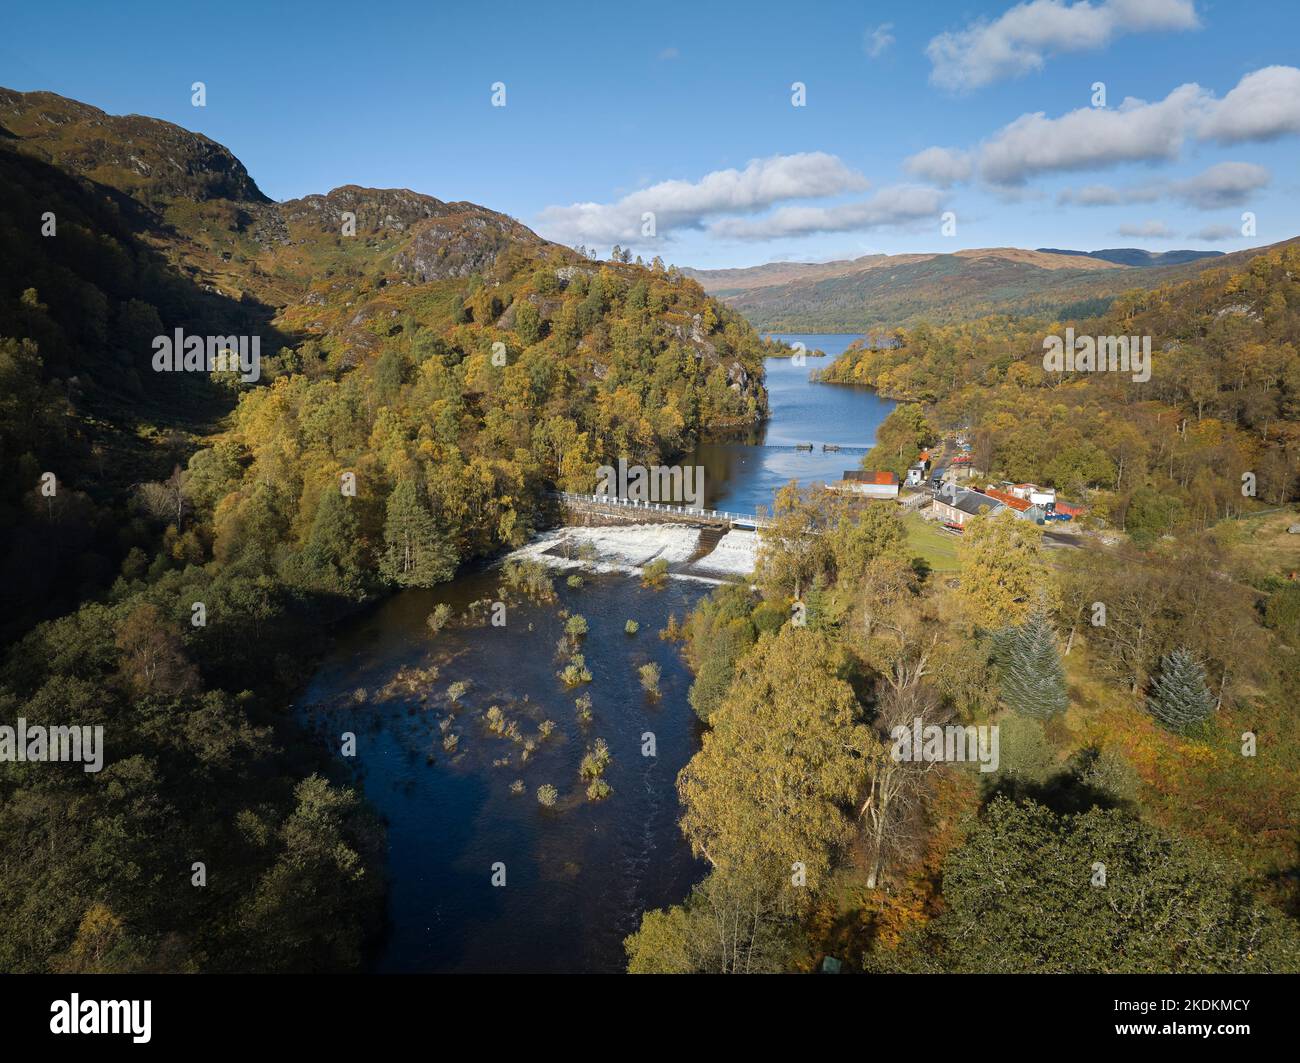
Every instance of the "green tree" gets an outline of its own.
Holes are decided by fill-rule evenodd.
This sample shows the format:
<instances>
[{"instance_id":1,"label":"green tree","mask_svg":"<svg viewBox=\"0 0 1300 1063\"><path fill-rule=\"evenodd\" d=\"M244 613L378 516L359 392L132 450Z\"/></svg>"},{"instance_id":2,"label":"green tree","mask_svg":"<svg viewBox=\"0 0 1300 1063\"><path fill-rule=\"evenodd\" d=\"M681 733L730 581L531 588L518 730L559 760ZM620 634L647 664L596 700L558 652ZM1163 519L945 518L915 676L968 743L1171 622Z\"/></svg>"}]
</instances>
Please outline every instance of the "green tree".
<instances>
[{"instance_id":1,"label":"green tree","mask_svg":"<svg viewBox=\"0 0 1300 1063\"><path fill-rule=\"evenodd\" d=\"M1196 729L1211 717L1215 710L1215 700L1207 686L1204 669L1191 652L1183 647L1179 647L1162 658L1160 671L1153 683L1147 702L1148 711L1168 729L1176 733L1187 733Z\"/></svg>"},{"instance_id":2,"label":"green tree","mask_svg":"<svg viewBox=\"0 0 1300 1063\"><path fill-rule=\"evenodd\" d=\"M388 498L384 534L384 552L380 571L389 582L402 586L429 587L451 578L456 570L456 555L451 545L439 531L417 484L409 478L398 482Z\"/></svg>"},{"instance_id":3,"label":"green tree","mask_svg":"<svg viewBox=\"0 0 1300 1063\"><path fill-rule=\"evenodd\" d=\"M1055 632L1046 614L1038 609L1023 624L1005 631L1000 639L1001 687L1002 699L1011 708L1022 715L1045 719L1063 712L1069 706L1064 671Z\"/></svg>"},{"instance_id":4,"label":"green tree","mask_svg":"<svg viewBox=\"0 0 1300 1063\"><path fill-rule=\"evenodd\" d=\"M1059 815L1036 803L1017 804L999 796L992 802L980 823L944 864L943 891L947 909L910 954L910 965L961 972L1022 973L1187 973L1300 971L1300 938L1281 914L1254 899L1233 871L1195 841L1171 837L1125 812L1095 808L1078 815Z\"/></svg>"},{"instance_id":5,"label":"green tree","mask_svg":"<svg viewBox=\"0 0 1300 1063\"><path fill-rule=\"evenodd\" d=\"M360 521L352 499L345 497L337 490L327 487L319 501L302 558L306 576L310 584L319 589L353 598L363 597L367 587L364 545Z\"/></svg>"}]
</instances>

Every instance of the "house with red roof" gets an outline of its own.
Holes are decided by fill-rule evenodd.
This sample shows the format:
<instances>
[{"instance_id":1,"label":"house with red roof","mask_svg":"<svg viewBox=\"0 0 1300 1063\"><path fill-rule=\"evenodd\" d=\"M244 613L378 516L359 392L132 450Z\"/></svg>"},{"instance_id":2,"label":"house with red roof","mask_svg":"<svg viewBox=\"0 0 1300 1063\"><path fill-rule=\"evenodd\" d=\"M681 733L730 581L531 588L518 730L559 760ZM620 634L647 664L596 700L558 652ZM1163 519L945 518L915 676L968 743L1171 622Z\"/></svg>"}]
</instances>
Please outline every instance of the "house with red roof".
<instances>
[{"instance_id":1,"label":"house with red roof","mask_svg":"<svg viewBox=\"0 0 1300 1063\"><path fill-rule=\"evenodd\" d=\"M842 482L836 486L840 490L870 498L897 499L899 494L899 478L895 473L886 471L849 470L844 472Z\"/></svg>"}]
</instances>

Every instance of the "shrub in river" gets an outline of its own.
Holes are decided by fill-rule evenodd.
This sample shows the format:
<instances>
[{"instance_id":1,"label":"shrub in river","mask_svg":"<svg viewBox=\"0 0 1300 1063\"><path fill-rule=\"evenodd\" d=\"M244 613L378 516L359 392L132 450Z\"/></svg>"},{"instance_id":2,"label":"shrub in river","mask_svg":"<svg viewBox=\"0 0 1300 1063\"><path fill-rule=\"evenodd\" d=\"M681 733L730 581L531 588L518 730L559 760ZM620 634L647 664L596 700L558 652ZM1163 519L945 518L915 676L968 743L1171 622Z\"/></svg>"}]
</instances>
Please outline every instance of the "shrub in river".
<instances>
[{"instance_id":1,"label":"shrub in river","mask_svg":"<svg viewBox=\"0 0 1300 1063\"><path fill-rule=\"evenodd\" d=\"M445 751L449 752L453 752L457 749L459 742L459 736L454 733L448 733L443 737L442 745Z\"/></svg>"},{"instance_id":2,"label":"shrub in river","mask_svg":"<svg viewBox=\"0 0 1300 1063\"><path fill-rule=\"evenodd\" d=\"M525 785L522 779L515 779L510 786L510 792L515 795L522 794L525 789Z\"/></svg>"},{"instance_id":3,"label":"shrub in river","mask_svg":"<svg viewBox=\"0 0 1300 1063\"><path fill-rule=\"evenodd\" d=\"M537 791L537 798L540 804L546 807L550 807L554 806L558 797L558 792L554 786L550 784L542 784Z\"/></svg>"},{"instance_id":4,"label":"shrub in river","mask_svg":"<svg viewBox=\"0 0 1300 1063\"><path fill-rule=\"evenodd\" d=\"M651 662L640 667L639 672L641 684L645 690L653 695L658 696L660 692L661 669L658 664Z\"/></svg>"},{"instance_id":5,"label":"shrub in river","mask_svg":"<svg viewBox=\"0 0 1300 1063\"><path fill-rule=\"evenodd\" d=\"M670 614L665 627L658 632L658 637L664 641L682 641L685 637L685 630L683 625L679 624L675 614Z\"/></svg>"},{"instance_id":6,"label":"shrub in river","mask_svg":"<svg viewBox=\"0 0 1300 1063\"><path fill-rule=\"evenodd\" d=\"M575 654L561 672L560 677L566 686L573 687L585 682L590 682L592 678L590 671L586 668L584 657L580 654Z\"/></svg>"},{"instance_id":7,"label":"shrub in river","mask_svg":"<svg viewBox=\"0 0 1300 1063\"><path fill-rule=\"evenodd\" d=\"M577 574L572 574L566 578L566 582L567 586L572 589L580 589L583 585L583 578Z\"/></svg>"},{"instance_id":8,"label":"shrub in river","mask_svg":"<svg viewBox=\"0 0 1300 1063\"><path fill-rule=\"evenodd\" d=\"M586 793L589 800L594 801L602 800L612 794L612 787L603 778L598 778L591 781L587 788Z\"/></svg>"},{"instance_id":9,"label":"shrub in river","mask_svg":"<svg viewBox=\"0 0 1300 1063\"><path fill-rule=\"evenodd\" d=\"M442 631L450 621L452 617L452 609L447 603L439 603L435 608L426 618L426 623L431 633L435 635Z\"/></svg>"},{"instance_id":10,"label":"shrub in river","mask_svg":"<svg viewBox=\"0 0 1300 1063\"><path fill-rule=\"evenodd\" d=\"M532 600L541 603L549 603L555 600L555 593L550 573L545 564L531 560L516 559L506 561L502 568L502 584L505 588L522 593Z\"/></svg>"},{"instance_id":11,"label":"shrub in river","mask_svg":"<svg viewBox=\"0 0 1300 1063\"><path fill-rule=\"evenodd\" d=\"M522 763L526 763L536 748L536 740L529 738L523 741L520 757Z\"/></svg>"},{"instance_id":12,"label":"shrub in river","mask_svg":"<svg viewBox=\"0 0 1300 1063\"><path fill-rule=\"evenodd\" d=\"M576 699L575 704L579 721L583 724L590 724L593 718L592 709L592 700L589 693L584 693Z\"/></svg>"},{"instance_id":13,"label":"shrub in river","mask_svg":"<svg viewBox=\"0 0 1300 1063\"><path fill-rule=\"evenodd\" d=\"M450 684L447 692L448 700L454 703L459 703L460 699L467 693L470 687L470 682L463 680L459 680Z\"/></svg>"},{"instance_id":14,"label":"shrub in river","mask_svg":"<svg viewBox=\"0 0 1300 1063\"><path fill-rule=\"evenodd\" d=\"M586 780L598 779L603 775L610 759L610 754L607 743L601 738L597 738L587 751L580 765L580 776Z\"/></svg>"},{"instance_id":15,"label":"shrub in river","mask_svg":"<svg viewBox=\"0 0 1300 1063\"><path fill-rule=\"evenodd\" d=\"M579 614L574 614L566 621L565 628L565 633L568 638L575 642L585 636L588 631L588 624L585 618Z\"/></svg>"},{"instance_id":16,"label":"shrub in river","mask_svg":"<svg viewBox=\"0 0 1300 1063\"><path fill-rule=\"evenodd\" d=\"M661 559L657 559L644 566L642 570L642 585L647 588L660 589L665 585L668 571L668 561Z\"/></svg>"},{"instance_id":17,"label":"shrub in river","mask_svg":"<svg viewBox=\"0 0 1300 1063\"><path fill-rule=\"evenodd\" d=\"M506 720L503 712L499 706L493 705L486 710L485 721L488 729L494 733L500 735L505 731L506 725Z\"/></svg>"},{"instance_id":18,"label":"shrub in river","mask_svg":"<svg viewBox=\"0 0 1300 1063\"><path fill-rule=\"evenodd\" d=\"M549 737L554 732L556 725L553 720L548 719L541 722L538 729L539 737L544 740Z\"/></svg>"},{"instance_id":19,"label":"shrub in river","mask_svg":"<svg viewBox=\"0 0 1300 1063\"><path fill-rule=\"evenodd\" d=\"M635 635L639 630L639 624L636 620L630 619L625 622L625 633L629 635Z\"/></svg>"}]
</instances>

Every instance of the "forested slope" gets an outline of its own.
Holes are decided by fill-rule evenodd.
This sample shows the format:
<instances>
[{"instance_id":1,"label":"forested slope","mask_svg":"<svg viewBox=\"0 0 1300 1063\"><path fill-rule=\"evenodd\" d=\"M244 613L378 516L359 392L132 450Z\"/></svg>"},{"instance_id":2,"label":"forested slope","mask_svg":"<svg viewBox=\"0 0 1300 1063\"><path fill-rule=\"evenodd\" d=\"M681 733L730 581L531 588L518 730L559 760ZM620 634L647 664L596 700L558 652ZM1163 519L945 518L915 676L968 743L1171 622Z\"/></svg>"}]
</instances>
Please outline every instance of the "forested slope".
<instances>
[{"instance_id":1,"label":"forested slope","mask_svg":"<svg viewBox=\"0 0 1300 1063\"><path fill-rule=\"evenodd\" d=\"M0 456L11 469L0 508L9 650L0 669L0 718L105 728L105 769L7 763L0 766L0 896L0 970L132 970L347 969L358 965L381 912L383 834L355 793L320 776L324 763L285 711L331 619L392 588L445 581L464 562L522 542L542 520L551 487L591 487L597 465L620 455L646 461L678 451L706 426L752 421L766 411L761 342L750 327L688 280L659 266L591 262L491 210L405 191L346 188L281 204L269 202L233 154L206 138L152 118L119 117L49 94L0 91ZM181 328L187 335L260 338L260 379L242 384L233 373L154 373L153 340Z\"/></svg>"}]
</instances>

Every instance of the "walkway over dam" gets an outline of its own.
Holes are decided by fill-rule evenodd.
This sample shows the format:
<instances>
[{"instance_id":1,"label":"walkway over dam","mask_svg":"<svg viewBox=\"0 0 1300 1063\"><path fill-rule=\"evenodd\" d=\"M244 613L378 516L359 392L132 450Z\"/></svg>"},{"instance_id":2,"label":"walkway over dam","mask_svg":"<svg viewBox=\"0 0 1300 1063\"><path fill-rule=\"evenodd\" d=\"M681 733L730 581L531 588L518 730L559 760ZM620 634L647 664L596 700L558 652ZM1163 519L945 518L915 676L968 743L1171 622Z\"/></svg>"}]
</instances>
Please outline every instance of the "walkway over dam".
<instances>
[{"instance_id":1,"label":"walkway over dam","mask_svg":"<svg viewBox=\"0 0 1300 1063\"><path fill-rule=\"evenodd\" d=\"M771 519L754 514L737 513L665 503L644 502L593 494L578 494L567 492L556 492L555 496L569 512L617 516L635 520L668 521L704 526L755 530L771 525Z\"/></svg>"}]
</instances>

